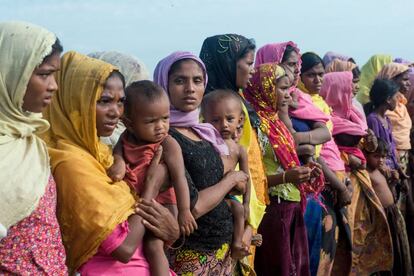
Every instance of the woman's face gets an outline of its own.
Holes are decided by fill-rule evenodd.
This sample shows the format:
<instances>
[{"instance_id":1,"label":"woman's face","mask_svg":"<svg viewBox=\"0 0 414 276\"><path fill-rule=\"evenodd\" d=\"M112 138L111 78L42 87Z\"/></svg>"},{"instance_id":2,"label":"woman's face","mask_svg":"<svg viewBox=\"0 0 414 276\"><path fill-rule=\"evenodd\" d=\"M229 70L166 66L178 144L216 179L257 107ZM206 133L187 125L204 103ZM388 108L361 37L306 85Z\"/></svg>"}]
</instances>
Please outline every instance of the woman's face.
<instances>
[{"instance_id":1,"label":"woman's face","mask_svg":"<svg viewBox=\"0 0 414 276\"><path fill-rule=\"evenodd\" d=\"M186 60L182 61L177 61L181 64L172 72L170 72L168 80L168 91L171 105L177 109L184 112L189 112L193 111L197 109L201 103L204 93L205 88L204 83L205 83L204 74L203 70L198 63L192 60Z\"/></svg>"},{"instance_id":2,"label":"woman's face","mask_svg":"<svg viewBox=\"0 0 414 276\"><path fill-rule=\"evenodd\" d=\"M292 51L289 56L282 64L283 65L289 69L294 75L294 83L298 83L297 82L299 78L299 55L296 51Z\"/></svg>"},{"instance_id":3,"label":"woman's face","mask_svg":"<svg viewBox=\"0 0 414 276\"><path fill-rule=\"evenodd\" d=\"M60 54L54 54L44 60L42 64L35 68L29 81L27 87L26 92L23 99L23 103L22 107L24 111L28 111L36 113L41 113L45 107L47 107L51 102L53 94L58 88L55 78L54 73L60 69Z\"/></svg>"},{"instance_id":4,"label":"woman's face","mask_svg":"<svg viewBox=\"0 0 414 276\"><path fill-rule=\"evenodd\" d=\"M111 135L115 129L124 111L125 96L123 83L119 76L113 75L107 79L102 93L96 104L96 123L97 133L99 137L107 137Z\"/></svg>"},{"instance_id":5,"label":"woman's face","mask_svg":"<svg viewBox=\"0 0 414 276\"><path fill-rule=\"evenodd\" d=\"M404 94L405 94L410 90L411 84L410 80L409 79L409 72L407 71L398 76L395 80L398 84L400 86L400 90L399 91Z\"/></svg>"},{"instance_id":6,"label":"woman's face","mask_svg":"<svg viewBox=\"0 0 414 276\"><path fill-rule=\"evenodd\" d=\"M277 102L276 110L280 110L283 107L288 105L291 100L291 97L289 91L290 86L291 88L291 83L289 78L288 76L284 76L277 80L276 84Z\"/></svg>"},{"instance_id":7,"label":"woman's face","mask_svg":"<svg viewBox=\"0 0 414 276\"><path fill-rule=\"evenodd\" d=\"M353 77L352 84L352 93L354 97L356 96L359 90L359 82L360 78L358 77L354 78Z\"/></svg>"},{"instance_id":8,"label":"woman's face","mask_svg":"<svg viewBox=\"0 0 414 276\"><path fill-rule=\"evenodd\" d=\"M325 73L325 70L321 62L313 67L309 70L301 74L301 79L304 85L309 92L309 93L314 94L319 94L323 81L323 77Z\"/></svg>"},{"instance_id":9,"label":"woman's face","mask_svg":"<svg viewBox=\"0 0 414 276\"><path fill-rule=\"evenodd\" d=\"M238 88L245 89L247 86L249 80L252 76L254 73L254 66L253 68L254 60L254 50L250 50L252 51L247 52L245 56L239 60L237 62L236 67L237 71L236 76L236 87Z\"/></svg>"}]
</instances>

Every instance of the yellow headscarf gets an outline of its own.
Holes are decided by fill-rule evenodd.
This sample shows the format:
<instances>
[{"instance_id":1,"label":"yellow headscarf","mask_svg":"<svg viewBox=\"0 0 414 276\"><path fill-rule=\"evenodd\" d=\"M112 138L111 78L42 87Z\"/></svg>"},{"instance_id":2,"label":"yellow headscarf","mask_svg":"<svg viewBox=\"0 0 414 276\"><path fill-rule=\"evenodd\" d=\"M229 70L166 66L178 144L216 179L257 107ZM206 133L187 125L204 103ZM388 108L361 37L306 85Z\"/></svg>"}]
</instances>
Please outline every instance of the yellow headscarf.
<instances>
[{"instance_id":1,"label":"yellow headscarf","mask_svg":"<svg viewBox=\"0 0 414 276\"><path fill-rule=\"evenodd\" d=\"M384 65L392 62L392 57L389 55L384 55L378 54L380 55L375 55L371 57L365 65L361 68L361 72L359 84L359 90L357 96L358 101L362 104L366 104L370 101L369 98L370 90L374 81L378 74L381 70Z\"/></svg>"},{"instance_id":2,"label":"yellow headscarf","mask_svg":"<svg viewBox=\"0 0 414 276\"><path fill-rule=\"evenodd\" d=\"M59 90L53 98L52 103L45 113L45 117L49 119L51 126L47 139L49 143L52 169L58 188L58 218L60 223L67 256L67 263L70 270L75 270L96 253L99 246L114 229L118 224L126 220L132 213L135 200L127 184L124 181L113 183L106 173L106 169L112 164L112 157L109 148L98 140L96 126L96 103L104 89L104 85L108 77L116 68L104 62L73 52L68 52L62 58L61 70L57 77Z\"/></svg>"},{"instance_id":3,"label":"yellow headscarf","mask_svg":"<svg viewBox=\"0 0 414 276\"><path fill-rule=\"evenodd\" d=\"M48 122L42 118L42 114L22 111L23 99L30 79L34 70L52 50L52 46L56 40L56 35L40 27L25 22L6 22L0 24L0 159L0 224L4 225L6 229L28 216L35 210L40 199L43 195L50 175L49 160L46 144L36 135L47 130L49 126Z\"/></svg>"}]
</instances>

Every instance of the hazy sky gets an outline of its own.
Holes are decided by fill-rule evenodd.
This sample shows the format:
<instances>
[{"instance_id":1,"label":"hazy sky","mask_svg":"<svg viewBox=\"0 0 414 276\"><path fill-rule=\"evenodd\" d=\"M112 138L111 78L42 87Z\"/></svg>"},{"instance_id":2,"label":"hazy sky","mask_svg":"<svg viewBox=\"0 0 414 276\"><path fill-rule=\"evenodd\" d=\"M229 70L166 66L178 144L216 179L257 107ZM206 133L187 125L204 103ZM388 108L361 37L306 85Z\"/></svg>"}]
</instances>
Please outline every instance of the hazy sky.
<instances>
[{"instance_id":1,"label":"hazy sky","mask_svg":"<svg viewBox=\"0 0 414 276\"><path fill-rule=\"evenodd\" d=\"M74 50L84 53L106 50L115 50L136 56L146 64L152 76L152 71L159 60L175 50L187 50L198 54L203 41L208 36L223 33L238 33L254 39L259 47L267 43L291 40L298 44L302 52L311 50L323 56L326 51L331 50L353 56L361 66L374 53L386 53L414 60L414 33L413 22L414 0L304 0L300 1L260 0L140 0L133 1L85 0L0 0L0 21L9 20L23 20L41 25L56 33L63 43L65 50Z\"/></svg>"}]
</instances>

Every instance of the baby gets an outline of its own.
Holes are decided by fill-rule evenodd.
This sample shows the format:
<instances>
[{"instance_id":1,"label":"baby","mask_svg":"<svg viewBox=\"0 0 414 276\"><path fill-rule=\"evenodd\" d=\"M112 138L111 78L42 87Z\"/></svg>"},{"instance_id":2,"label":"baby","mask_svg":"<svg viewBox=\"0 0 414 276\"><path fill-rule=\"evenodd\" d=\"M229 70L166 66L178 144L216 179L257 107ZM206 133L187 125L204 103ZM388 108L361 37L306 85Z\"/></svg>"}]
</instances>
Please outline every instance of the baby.
<instances>
[{"instance_id":1,"label":"baby","mask_svg":"<svg viewBox=\"0 0 414 276\"><path fill-rule=\"evenodd\" d=\"M149 193L152 187L145 187L145 178L148 167L157 149L162 146L162 159L168 168L169 173L175 192L178 209L178 220L181 232L189 236L197 227L195 220L192 215L190 209L189 189L185 174L185 168L180 146L175 139L168 135L169 127L170 105L168 97L162 88L153 82L145 80L135 82L126 88L125 113L123 119L126 129L116 147L114 154L116 160L113 166L108 170L108 174L116 179L125 174L124 180L136 191L140 198L151 199ZM169 265L163 249L163 242L152 235L147 235L144 240L144 252L149 263L152 275L169 275ZM159 194L156 200L162 204L174 204L174 193L168 190Z\"/></svg>"},{"instance_id":2,"label":"baby","mask_svg":"<svg viewBox=\"0 0 414 276\"><path fill-rule=\"evenodd\" d=\"M224 173L235 170L238 164L240 170L249 175L248 159L246 150L236 142L240 137L240 127L243 119L242 102L238 95L229 90L215 90L206 95L203 100L201 107L201 113L205 122L213 125L221 135L228 147L230 155L221 157L224 165ZM234 259L240 259L243 255L243 251L245 246L242 241L246 221L249 216L250 190L250 182L248 182L246 191L243 195L243 204L233 195L229 194L226 201L229 205L233 214L234 220L234 232L231 252Z\"/></svg>"}]
</instances>

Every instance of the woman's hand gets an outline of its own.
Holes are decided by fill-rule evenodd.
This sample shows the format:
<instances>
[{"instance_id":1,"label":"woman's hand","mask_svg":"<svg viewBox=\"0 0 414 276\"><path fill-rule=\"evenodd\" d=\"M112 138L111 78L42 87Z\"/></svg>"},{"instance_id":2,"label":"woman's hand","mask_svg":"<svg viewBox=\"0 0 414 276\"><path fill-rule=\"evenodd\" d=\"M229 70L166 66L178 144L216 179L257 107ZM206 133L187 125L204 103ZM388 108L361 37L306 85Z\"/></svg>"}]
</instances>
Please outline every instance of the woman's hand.
<instances>
[{"instance_id":1,"label":"woman's hand","mask_svg":"<svg viewBox=\"0 0 414 276\"><path fill-rule=\"evenodd\" d=\"M337 203L340 208L348 205L351 204L352 196L353 191L351 182L349 178L346 178L344 182L344 186L342 190L338 190L337 193Z\"/></svg>"},{"instance_id":2,"label":"woman's hand","mask_svg":"<svg viewBox=\"0 0 414 276\"><path fill-rule=\"evenodd\" d=\"M299 167L296 167L286 171L285 174L285 179L287 183L292 183L296 185L298 185L305 182L309 180L311 175L311 169L308 167L303 166Z\"/></svg>"},{"instance_id":3,"label":"woman's hand","mask_svg":"<svg viewBox=\"0 0 414 276\"><path fill-rule=\"evenodd\" d=\"M154 200L148 201L143 199L137 206L136 213L143 218L143 223L146 228L152 232L155 236L168 243L172 243L179 238L180 233L178 223L177 221L169 211L169 210Z\"/></svg>"},{"instance_id":4,"label":"woman's hand","mask_svg":"<svg viewBox=\"0 0 414 276\"><path fill-rule=\"evenodd\" d=\"M244 194L246 191L246 187L249 177L247 174L242 171L230 171L224 176L223 180L226 181L230 181L230 183L233 183L233 191L238 191L240 195L241 194Z\"/></svg>"}]
</instances>

